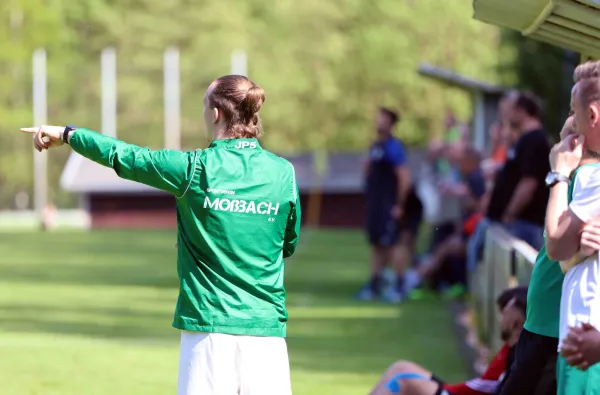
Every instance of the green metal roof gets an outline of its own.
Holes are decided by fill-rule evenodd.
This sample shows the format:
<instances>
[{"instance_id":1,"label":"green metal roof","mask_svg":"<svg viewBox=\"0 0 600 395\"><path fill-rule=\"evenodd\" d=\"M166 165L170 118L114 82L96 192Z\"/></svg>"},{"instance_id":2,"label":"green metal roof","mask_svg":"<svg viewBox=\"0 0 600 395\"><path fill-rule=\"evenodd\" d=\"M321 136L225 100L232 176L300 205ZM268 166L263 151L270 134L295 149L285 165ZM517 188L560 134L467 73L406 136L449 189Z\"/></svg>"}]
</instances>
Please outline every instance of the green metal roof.
<instances>
[{"instance_id":1,"label":"green metal roof","mask_svg":"<svg viewBox=\"0 0 600 395\"><path fill-rule=\"evenodd\" d=\"M595 57L600 57L600 0L473 0L474 18L491 24L521 31L525 35L538 40Z\"/></svg>"},{"instance_id":2,"label":"green metal roof","mask_svg":"<svg viewBox=\"0 0 600 395\"><path fill-rule=\"evenodd\" d=\"M455 73L449 70L426 63L422 63L419 65L418 72L423 75L446 84L452 86L472 92L479 92L495 94L500 94L506 91L506 89L500 86L489 84L489 83L473 79Z\"/></svg>"}]
</instances>

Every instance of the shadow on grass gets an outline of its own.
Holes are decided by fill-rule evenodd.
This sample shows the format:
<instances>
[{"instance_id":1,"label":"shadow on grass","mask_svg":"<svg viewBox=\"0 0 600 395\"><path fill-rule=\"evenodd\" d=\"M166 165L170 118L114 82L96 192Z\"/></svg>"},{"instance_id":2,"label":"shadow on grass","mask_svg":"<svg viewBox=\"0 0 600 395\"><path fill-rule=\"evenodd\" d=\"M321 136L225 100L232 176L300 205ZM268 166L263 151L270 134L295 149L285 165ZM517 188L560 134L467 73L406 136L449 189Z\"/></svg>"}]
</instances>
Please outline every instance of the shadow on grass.
<instances>
[{"instance_id":1,"label":"shadow on grass","mask_svg":"<svg viewBox=\"0 0 600 395\"><path fill-rule=\"evenodd\" d=\"M140 259L139 255L127 263L119 264L109 261L103 265L99 265L80 263L51 262L39 263L28 263L21 267L16 265L0 268L1 280L9 282L59 284L90 285L119 286L136 286L162 288L174 288L178 286L176 262L166 262L163 266L152 262L161 257L147 257L148 263L137 263ZM48 266L52 266L52 270L48 270Z\"/></svg>"},{"instance_id":2,"label":"shadow on grass","mask_svg":"<svg viewBox=\"0 0 600 395\"><path fill-rule=\"evenodd\" d=\"M26 257L20 257L18 264L0 265L0 280L11 283L35 283L58 284L93 285L118 286L138 286L162 288L178 288L177 268L174 259L167 255L158 253L152 254L127 251L85 251L90 256L82 258L76 254L71 254L68 259L57 259L50 254L44 258ZM307 292L318 293L325 297L351 298L363 281L362 277L346 279L347 273L338 277L334 275L321 276L317 273L307 273L307 268L302 268L299 272L293 267L294 274L286 277L286 289L290 292ZM290 260L291 265L302 265L305 257L302 261Z\"/></svg>"},{"instance_id":3,"label":"shadow on grass","mask_svg":"<svg viewBox=\"0 0 600 395\"><path fill-rule=\"evenodd\" d=\"M142 242L144 237L137 237L138 243L106 241L102 238L98 239L94 233L92 240L84 239L80 244L74 241L72 245L61 245L52 240L47 243L53 247L47 250L20 245L21 241L11 244L10 250L4 245L0 245L12 253L7 255L0 247L0 280L12 283L33 283L120 286L137 286L163 288L174 288L178 287L176 256L174 248L163 243ZM366 265L357 266L350 260L344 260L344 256L334 255L325 240L320 242L321 246L317 242L308 250L303 251L300 257L291 259L285 263L292 274L286 277L286 288L292 292L309 290L313 293L318 287L318 292L334 297L350 297L361 284L362 275L366 273ZM327 263L328 254L340 261ZM336 271L340 266L344 267L343 271ZM116 236L113 240L122 240ZM317 269L319 263L324 264Z\"/></svg>"},{"instance_id":4,"label":"shadow on grass","mask_svg":"<svg viewBox=\"0 0 600 395\"><path fill-rule=\"evenodd\" d=\"M173 317L172 313L154 312L143 311L131 308L77 307L37 305L20 305L0 305L0 330L22 333L47 333L93 337L122 340L133 339L151 339L157 341L176 338L178 333L170 326Z\"/></svg>"},{"instance_id":5,"label":"shadow on grass","mask_svg":"<svg viewBox=\"0 0 600 395\"><path fill-rule=\"evenodd\" d=\"M453 360L453 345L439 325L435 330L435 321L442 311L435 309L418 316L398 313L398 317L360 318L345 317L325 318L291 318L288 342L292 368L310 371L378 374L390 363L397 359L409 359L421 363L429 364L429 369L447 371ZM134 343L167 344L177 347L179 332L170 326L172 315L163 313L149 312L123 308L88 308L52 307L37 305L14 306L0 305L0 330L21 333L43 333L81 336Z\"/></svg>"},{"instance_id":6,"label":"shadow on grass","mask_svg":"<svg viewBox=\"0 0 600 395\"><path fill-rule=\"evenodd\" d=\"M117 232L111 233L95 232L66 234L42 233L31 235L4 235L0 243L0 280L8 282L121 286L145 286L161 288L177 287L176 251L174 235L164 232Z\"/></svg>"}]
</instances>

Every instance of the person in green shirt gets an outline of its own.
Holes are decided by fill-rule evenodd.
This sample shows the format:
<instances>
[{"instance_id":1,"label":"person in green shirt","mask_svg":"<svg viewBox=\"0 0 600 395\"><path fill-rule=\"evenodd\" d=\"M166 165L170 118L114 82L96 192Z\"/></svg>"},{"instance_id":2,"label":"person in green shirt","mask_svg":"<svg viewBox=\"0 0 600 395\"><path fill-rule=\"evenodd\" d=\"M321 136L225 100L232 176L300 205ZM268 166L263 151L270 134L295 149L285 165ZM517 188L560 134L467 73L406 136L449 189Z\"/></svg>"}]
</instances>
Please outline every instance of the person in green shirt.
<instances>
[{"instance_id":1,"label":"person in green shirt","mask_svg":"<svg viewBox=\"0 0 600 395\"><path fill-rule=\"evenodd\" d=\"M595 228L587 226L600 216L600 168L597 164L600 157L600 61L581 63L573 73L574 86L571 91L571 109L578 136L562 142L554 147L550 156L552 169L564 175L568 174L581 165L582 157L596 158L596 165L584 167L578 173L572 201L564 199L565 183L561 183L551 190L546 221L548 255L554 259L572 259L565 267L567 270L562 290L561 315L559 334L559 344L562 349L571 328L583 328L584 323L600 329L600 264L598 251L595 247L587 248L584 243L587 234ZM569 366L564 354L559 357L557 373L559 395L569 395L573 394L590 395L600 394L600 366L594 365L583 371L577 367Z\"/></svg>"},{"instance_id":2,"label":"person in green shirt","mask_svg":"<svg viewBox=\"0 0 600 395\"><path fill-rule=\"evenodd\" d=\"M180 285L173 326L181 331L181 338L178 395L226 395L243 394L284 395L291 394L289 366L285 337L288 316L285 305L284 272L283 259L294 254L299 238L301 213L298 187L293 166L287 161L263 149L257 139L261 133L259 111L265 99L264 90L244 76L228 75L218 79L209 86L204 98L204 121L214 140L207 149L188 152L142 148L84 129L73 127L46 126L20 129L33 134L34 146L39 151L67 144L77 153L102 165L113 168L118 176L163 190L175 196L177 211L177 269Z\"/></svg>"},{"instance_id":3,"label":"person in green shirt","mask_svg":"<svg viewBox=\"0 0 600 395\"><path fill-rule=\"evenodd\" d=\"M560 307L564 275L559 262L551 259L547 251L547 239L540 250L535 262L529 285L528 294L526 321L522 332L516 347L515 360L509 372L500 395L556 394L557 388L556 375L560 314ZM584 157L580 163L580 167L573 172L569 181L568 196L569 202L572 198L574 181L581 167L587 165L598 162L596 158ZM567 120L560 134L561 141L575 133L572 126L573 118L571 115ZM561 181L550 173L546 182L552 187Z\"/></svg>"}]
</instances>

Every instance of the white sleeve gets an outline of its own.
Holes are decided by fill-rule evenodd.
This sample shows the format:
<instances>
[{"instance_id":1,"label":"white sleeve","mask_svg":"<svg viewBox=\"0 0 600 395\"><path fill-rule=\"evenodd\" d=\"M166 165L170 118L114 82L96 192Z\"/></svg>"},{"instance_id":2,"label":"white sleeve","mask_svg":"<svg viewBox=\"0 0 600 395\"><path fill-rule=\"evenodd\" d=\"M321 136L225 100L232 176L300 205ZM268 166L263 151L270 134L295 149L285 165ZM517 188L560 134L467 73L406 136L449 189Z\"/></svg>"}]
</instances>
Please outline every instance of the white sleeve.
<instances>
[{"instance_id":1,"label":"white sleeve","mask_svg":"<svg viewBox=\"0 0 600 395\"><path fill-rule=\"evenodd\" d=\"M588 168L584 168L579 171L574 181L572 201L569 206L570 210L583 222L587 222L592 219L600 216L600 167L596 166Z\"/></svg>"}]
</instances>

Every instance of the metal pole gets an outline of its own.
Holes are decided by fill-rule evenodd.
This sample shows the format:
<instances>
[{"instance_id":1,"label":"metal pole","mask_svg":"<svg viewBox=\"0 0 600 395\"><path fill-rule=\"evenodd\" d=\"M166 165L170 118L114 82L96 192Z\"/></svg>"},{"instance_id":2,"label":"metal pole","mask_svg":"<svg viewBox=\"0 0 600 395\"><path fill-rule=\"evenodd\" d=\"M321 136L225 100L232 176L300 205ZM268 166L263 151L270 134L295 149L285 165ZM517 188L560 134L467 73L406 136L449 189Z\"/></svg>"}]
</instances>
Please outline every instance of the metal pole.
<instances>
[{"instance_id":1,"label":"metal pole","mask_svg":"<svg viewBox=\"0 0 600 395\"><path fill-rule=\"evenodd\" d=\"M101 70L102 78L101 82L102 86L102 124L101 129L103 134L112 137L117 137L116 115L117 111L116 68L116 52L114 48L110 47L103 50L101 56Z\"/></svg>"},{"instance_id":2,"label":"metal pole","mask_svg":"<svg viewBox=\"0 0 600 395\"><path fill-rule=\"evenodd\" d=\"M180 109L180 71L179 52L177 48L173 47L169 47L164 54L164 118L165 148L176 150L181 150Z\"/></svg>"},{"instance_id":3,"label":"metal pole","mask_svg":"<svg viewBox=\"0 0 600 395\"><path fill-rule=\"evenodd\" d=\"M231 74L247 76L247 55L246 51L242 50L237 50L232 53L231 58Z\"/></svg>"},{"instance_id":4,"label":"metal pole","mask_svg":"<svg viewBox=\"0 0 600 395\"><path fill-rule=\"evenodd\" d=\"M46 61L46 53L45 49L36 49L33 54L33 106L34 126L40 126L47 123L47 84ZM44 212L48 202L47 160L47 150L40 153L34 150L34 208L37 215L43 228L45 223L44 216Z\"/></svg>"}]
</instances>

